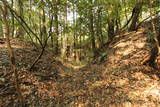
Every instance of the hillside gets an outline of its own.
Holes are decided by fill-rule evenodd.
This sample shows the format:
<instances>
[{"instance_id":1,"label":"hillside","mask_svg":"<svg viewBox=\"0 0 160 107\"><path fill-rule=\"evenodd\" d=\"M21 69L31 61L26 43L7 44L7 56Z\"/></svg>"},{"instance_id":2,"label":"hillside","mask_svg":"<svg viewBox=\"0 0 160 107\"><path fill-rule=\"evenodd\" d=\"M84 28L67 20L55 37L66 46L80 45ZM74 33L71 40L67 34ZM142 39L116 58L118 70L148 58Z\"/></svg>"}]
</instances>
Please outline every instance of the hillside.
<instances>
[{"instance_id":1,"label":"hillside","mask_svg":"<svg viewBox=\"0 0 160 107\"><path fill-rule=\"evenodd\" d=\"M87 107L91 106L102 107L126 107L130 106L135 107L158 107L160 104L160 84L159 80L160 74L159 72L147 66L142 65L141 62L150 52L150 44L146 42L147 36L144 29L140 29L136 32L130 32L117 35L114 40L105 51L108 57L104 63L90 64L78 69L71 68L62 62L56 60L50 51L46 51L41 59L36 66L32 72L27 70L30 65L39 52L38 52L28 43L23 42L18 39L13 39L11 42L13 47L16 54L16 59L17 65L20 81L21 86L21 90L25 99L26 106L38 106L45 107L43 106L52 107L54 106L59 107L64 107L68 106L75 107ZM18 106L17 99L13 82L12 72L10 70L10 64L5 43L0 44L0 88L0 104L4 107L14 106Z\"/></svg>"},{"instance_id":2,"label":"hillside","mask_svg":"<svg viewBox=\"0 0 160 107\"><path fill-rule=\"evenodd\" d=\"M160 107L160 51L160 0L16 0L0 0L0 107Z\"/></svg>"}]
</instances>

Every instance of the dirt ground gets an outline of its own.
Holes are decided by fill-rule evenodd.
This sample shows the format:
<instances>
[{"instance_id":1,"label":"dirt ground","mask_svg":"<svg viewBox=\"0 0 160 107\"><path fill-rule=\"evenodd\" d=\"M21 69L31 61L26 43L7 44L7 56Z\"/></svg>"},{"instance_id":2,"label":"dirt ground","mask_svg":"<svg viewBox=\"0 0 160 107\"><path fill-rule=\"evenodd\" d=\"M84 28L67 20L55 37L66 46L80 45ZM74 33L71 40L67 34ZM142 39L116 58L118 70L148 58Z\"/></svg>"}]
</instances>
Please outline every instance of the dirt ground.
<instances>
[{"instance_id":1,"label":"dirt ground","mask_svg":"<svg viewBox=\"0 0 160 107\"><path fill-rule=\"evenodd\" d=\"M45 52L43 56L35 67L33 71L28 71L29 66L31 65L35 58L39 53L34 49L32 45L19 40L15 39L11 41L16 57L17 68L18 70L21 88L27 107L160 107L160 72L149 67L141 64L142 60L149 55L150 49L150 44L146 42L147 35L143 29L138 30L140 31L121 34L114 39L114 43L110 44L108 49L104 50L109 54L105 62L96 64L89 64L84 67L76 69L73 69L62 62L55 60L54 56L48 51ZM7 52L6 43L0 45L0 103L1 107L15 107L19 106L13 80L13 73L10 69L10 63Z\"/></svg>"}]
</instances>

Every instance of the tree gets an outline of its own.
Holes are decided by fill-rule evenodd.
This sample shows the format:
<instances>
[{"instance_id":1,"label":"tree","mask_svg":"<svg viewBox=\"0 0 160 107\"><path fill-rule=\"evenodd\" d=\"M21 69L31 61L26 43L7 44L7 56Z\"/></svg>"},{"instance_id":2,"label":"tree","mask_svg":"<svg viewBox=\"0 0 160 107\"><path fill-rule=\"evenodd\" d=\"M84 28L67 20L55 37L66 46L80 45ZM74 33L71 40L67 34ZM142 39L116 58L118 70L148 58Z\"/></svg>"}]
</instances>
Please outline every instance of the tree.
<instances>
[{"instance_id":1,"label":"tree","mask_svg":"<svg viewBox=\"0 0 160 107\"><path fill-rule=\"evenodd\" d=\"M96 50L95 38L94 27L94 22L93 9L93 1L91 0L89 0L90 5L89 8L89 30L91 38L91 43L93 52L97 51Z\"/></svg>"},{"instance_id":2,"label":"tree","mask_svg":"<svg viewBox=\"0 0 160 107\"><path fill-rule=\"evenodd\" d=\"M139 17L140 14L142 9L143 4L143 0L138 0L135 6L132 11L133 18L132 19L131 24L129 28L129 31L133 31L136 30Z\"/></svg>"},{"instance_id":3,"label":"tree","mask_svg":"<svg viewBox=\"0 0 160 107\"><path fill-rule=\"evenodd\" d=\"M2 15L0 15L0 38L3 38L4 37L3 28L3 24ZM1 10L0 12L1 14Z\"/></svg>"},{"instance_id":4,"label":"tree","mask_svg":"<svg viewBox=\"0 0 160 107\"><path fill-rule=\"evenodd\" d=\"M9 16L7 6L8 5L6 0L2 0L4 6L3 9L1 8L3 15L3 19L5 27L5 34L7 42L7 46L10 58L11 64L11 68L14 73L14 78L15 86L17 91L18 97L18 99L22 106L24 106L24 101L20 88L19 82L18 75L17 71L16 66L15 58L13 50L11 46L10 39L10 26L8 22L9 17L7 16Z\"/></svg>"},{"instance_id":5,"label":"tree","mask_svg":"<svg viewBox=\"0 0 160 107\"><path fill-rule=\"evenodd\" d=\"M58 8L58 4L60 4L60 1L58 0L56 0L56 5L54 7L54 23L55 33L55 37L54 41L55 43L54 52L56 55L59 54L59 45L58 41L59 35L59 28L58 15L58 10L59 12Z\"/></svg>"},{"instance_id":6,"label":"tree","mask_svg":"<svg viewBox=\"0 0 160 107\"><path fill-rule=\"evenodd\" d=\"M17 2L18 8L18 12L21 17L24 18L23 11L24 13L23 4L23 0L19 0L17 1L18 3ZM24 37L24 33L23 29L21 25L19 25L17 33L17 37L19 37L23 38ZM13 20L12 18L12 22L15 22ZM22 22L21 21L21 23L22 23ZM14 28L14 27L13 26L13 28Z\"/></svg>"}]
</instances>

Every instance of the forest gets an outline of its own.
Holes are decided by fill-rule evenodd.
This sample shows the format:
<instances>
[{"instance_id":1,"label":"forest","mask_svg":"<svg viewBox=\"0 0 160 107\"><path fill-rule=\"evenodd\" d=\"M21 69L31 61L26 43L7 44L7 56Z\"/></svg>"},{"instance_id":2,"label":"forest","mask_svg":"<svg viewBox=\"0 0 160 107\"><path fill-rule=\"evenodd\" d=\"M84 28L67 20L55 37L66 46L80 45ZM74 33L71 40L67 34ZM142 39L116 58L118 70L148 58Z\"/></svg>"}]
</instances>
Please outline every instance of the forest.
<instances>
[{"instance_id":1,"label":"forest","mask_svg":"<svg viewBox=\"0 0 160 107\"><path fill-rule=\"evenodd\" d=\"M160 107L160 0L0 0L0 107Z\"/></svg>"}]
</instances>

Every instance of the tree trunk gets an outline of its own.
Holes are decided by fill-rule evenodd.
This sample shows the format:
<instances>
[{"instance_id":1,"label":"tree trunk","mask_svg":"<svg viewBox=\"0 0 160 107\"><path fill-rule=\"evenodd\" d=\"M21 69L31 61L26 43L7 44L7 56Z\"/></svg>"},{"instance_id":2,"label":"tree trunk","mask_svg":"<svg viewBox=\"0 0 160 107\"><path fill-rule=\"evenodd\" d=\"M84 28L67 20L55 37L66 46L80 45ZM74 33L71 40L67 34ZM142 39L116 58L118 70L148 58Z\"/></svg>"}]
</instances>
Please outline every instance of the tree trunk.
<instances>
[{"instance_id":1,"label":"tree trunk","mask_svg":"<svg viewBox=\"0 0 160 107\"><path fill-rule=\"evenodd\" d=\"M11 15L12 19L12 39L14 36L14 28L15 30L14 23L14 15L13 14ZM11 6L13 10L14 7L14 0L11 0Z\"/></svg>"},{"instance_id":2,"label":"tree trunk","mask_svg":"<svg viewBox=\"0 0 160 107\"><path fill-rule=\"evenodd\" d=\"M64 28L63 35L64 33L63 37L63 41L62 45L63 43L62 49L62 53L61 54L64 59L66 57L66 53L65 55L66 52L67 44L68 41L67 40L68 36L66 35L67 33L67 22L68 18L67 20L68 15L67 14L68 12L67 5L65 5L65 9L64 22Z\"/></svg>"},{"instance_id":3,"label":"tree trunk","mask_svg":"<svg viewBox=\"0 0 160 107\"><path fill-rule=\"evenodd\" d=\"M93 12L93 8L94 7L90 6L89 13L89 28L91 39L91 43L93 52L95 53L96 49L95 37L94 32L94 23ZM90 3L93 4L92 1L93 0L90 0Z\"/></svg>"},{"instance_id":4,"label":"tree trunk","mask_svg":"<svg viewBox=\"0 0 160 107\"><path fill-rule=\"evenodd\" d=\"M114 31L115 33L114 29L114 25L115 25L114 19L108 19L108 36L111 41L114 37Z\"/></svg>"},{"instance_id":5,"label":"tree trunk","mask_svg":"<svg viewBox=\"0 0 160 107\"><path fill-rule=\"evenodd\" d=\"M59 30L58 17L58 7L57 4L54 8L54 19L55 33L55 42L54 40L55 44L54 52L57 56L59 53L59 47L58 40L59 32L58 28ZM58 2L58 1L57 0L57 2Z\"/></svg>"},{"instance_id":6,"label":"tree trunk","mask_svg":"<svg viewBox=\"0 0 160 107\"><path fill-rule=\"evenodd\" d=\"M53 33L53 29L51 35L51 47L53 50L54 44ZM49 14L50 17L53 15L52 8ZM51 22L51 19L50 20Z\"/></svg>"},{"instance_id":7,"label":"tree trunk","mask_svg":"<svg viewBox=\"0 0 160 107\"><path fill-rule=\"evenodd\" d=\"M133 10L132 12L133 16L130 27L129 26L129 31L132 31L136 30L139 17L140 14L142 9L143 2L141 1L137 2L137 3L133 9Z\"/></svg>"},{"instance_id":8,"label":"tree trunk","mask_svg":"<svg viewBox=\"0 0 160 107\"><path fill-rule=\"evenodd\" d=\"M74 25L73 34L73 56L75 61L77 59L76 46L76 41L77 43L76 39L77 35L76 37L76 12L74 2L73 5L73 27Z\"/></svg>"},{"instance_id":9,"label":"tree trunk","mask_svg":"<svg viewBox=\"0 0 160 107\"><path fill-rule=\"evenodd\" d=\"M9 30L10 27L8 21L9 23L9 16L8 18L9 14L8 16L7 1L6 0L2 0L2 1L4 5L4 9L2 9L3 13L3 19L6 30L5 28L5 34L7 42L7 46L10 58L11 64L11 68L14 74L14 78L15 86L17 91L18 97L18 99L22 106L24 106L24 101L20 88L18 77L18 73L17 72L15 58L13 50L10 43L10 28Z\"/></svg>"},{"instance_id":10,"label":"tree trunk","mask_svg":"<svg viewBox=\"0 0 160 107\"><path fill-rule=\"evenodd\" d=\"M44 7L42 10L42 33L43 41L44 43L47 37L46 24L46 17ZM42 1L43 3L43 0Z\"/></svg>"},{"instance_id":11,"label":"tree trunk","mask_svg":"<svg viewBox=\"0 0 160 107\"><path fill-rule=\"evenodd\" d=\"M42 28L42 20L41 15L42 17L41 13L41 10L39 10L39 31L40 37L39 37L41 41L43 41Z\"/></svg>"},{"instance_id":12,"label":"tree trunk","mask_svg":"<svg viewBox=\"0 0 160 107\"><path fill-rule=\"evenodd\" d=\"M104 44L102 30L102 24L101 20L102 22L101 17L102 13L101 15L102 9L101 7L98 7L97 12L97 16L96 27L97 25L96 30L97 36L99 40L100 43L98 44L100 44L99 47Z\"/></svg>"},{"instance_id":13,"label":"tree trunk","mask_svg":"<svg viewBox=\"0 0 160 107\"><path fill-rule=\"evenodd\" d=\"M18 7L19 15L23 18L24 18L23 13L23 0L18 0ZM21 25L18 26L17 36L16 37L24 38L22 37L24 37L24 33L23 29ZM21 21L21 23L22 23L22 22Z\"/></svg>"},{"instance_id":14,"label":"tree trunk","mask_svg":"<svg viewBox=\"0 0 160 107\"><path fill-rule=\"evenodd\" d=\"M3 29L3 22L2 24L3 20L1 15L0 16L0 38L4 38ZM0 12L1 13L1 10Z\"/></svg>"},{"instance_id":15,"label":"tree trunk","mask_svg":"<svg viewBox=\"0 0 160 107\"><path fill-rule=\"evenodd\" d=\"M125 0L123 0L124 4L125 14L124 12L125 15L125 17L128 23L129 20L128 21L127 9L127 5ZM127 25L127 30L128 28L128 24Z\"/></svg>"}]
</instances>

